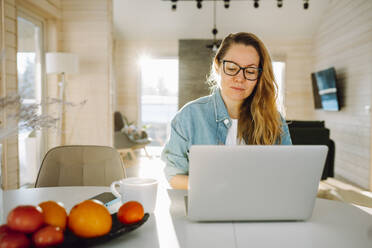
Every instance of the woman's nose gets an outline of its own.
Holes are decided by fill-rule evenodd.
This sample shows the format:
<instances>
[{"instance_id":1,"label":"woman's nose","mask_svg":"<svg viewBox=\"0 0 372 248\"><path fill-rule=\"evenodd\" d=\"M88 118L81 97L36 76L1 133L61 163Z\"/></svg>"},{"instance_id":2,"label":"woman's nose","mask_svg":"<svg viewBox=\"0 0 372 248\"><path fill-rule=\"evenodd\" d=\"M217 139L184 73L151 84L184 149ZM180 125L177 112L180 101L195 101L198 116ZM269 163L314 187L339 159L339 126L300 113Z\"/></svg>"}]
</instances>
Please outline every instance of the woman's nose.
<instances>
[{"instance_id":1,"label":"woman's nose","mask_svg":"<svg viewBox=\"0 0 372 248\"><path fill-rule=\"evenodd\" d=\"M237 75L234 76L234 78L235 80L244 81L245 79L243 70L240 70Z\"/></svg>"}]
</instances>

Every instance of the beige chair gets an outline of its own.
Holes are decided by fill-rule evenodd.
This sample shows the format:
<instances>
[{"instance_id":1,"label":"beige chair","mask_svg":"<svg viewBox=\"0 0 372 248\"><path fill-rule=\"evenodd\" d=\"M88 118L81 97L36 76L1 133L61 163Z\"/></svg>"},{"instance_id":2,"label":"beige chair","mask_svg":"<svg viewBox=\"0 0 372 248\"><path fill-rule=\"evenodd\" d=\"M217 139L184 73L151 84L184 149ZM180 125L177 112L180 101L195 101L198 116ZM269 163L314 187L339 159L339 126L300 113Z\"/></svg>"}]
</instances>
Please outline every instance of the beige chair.
<instances>
[{"instance_id":1,"label":"beige chair","mask_svg":"<svg viewBox=\"0 0 372 248\"><path fill-rule=\"evenodd\" d=\"M77 186L109 186L112 182L126 177L124 165L120 155L114 148L103 146L79 145L75 145L71 146L61 146L53 148L47 152L41 165L35 185L35 187Z\"/></svg>"}]
</instances>

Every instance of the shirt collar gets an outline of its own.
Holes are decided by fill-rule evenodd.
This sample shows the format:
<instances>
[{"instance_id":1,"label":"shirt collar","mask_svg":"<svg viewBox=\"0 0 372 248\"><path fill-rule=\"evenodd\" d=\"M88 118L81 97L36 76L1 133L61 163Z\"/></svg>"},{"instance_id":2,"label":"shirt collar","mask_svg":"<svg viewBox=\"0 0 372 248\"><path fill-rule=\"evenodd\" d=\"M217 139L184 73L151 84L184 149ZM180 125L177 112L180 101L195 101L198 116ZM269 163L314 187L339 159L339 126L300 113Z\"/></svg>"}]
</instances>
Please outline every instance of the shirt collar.
<instances>
[{"instance_id":1,"label":"shirt collar","mask_svg":"<svg viewBox=\"0 0 372 248\"><path fill-rule=\"evenodd\" d=\"M220 122L223 121L226 127L230 128L232 122L228 114L227 109L221 95L220 88L216 88L214 91L213 95L213 99L215 111L215 114L216 122Z\"/></svg>"}]
</instances>

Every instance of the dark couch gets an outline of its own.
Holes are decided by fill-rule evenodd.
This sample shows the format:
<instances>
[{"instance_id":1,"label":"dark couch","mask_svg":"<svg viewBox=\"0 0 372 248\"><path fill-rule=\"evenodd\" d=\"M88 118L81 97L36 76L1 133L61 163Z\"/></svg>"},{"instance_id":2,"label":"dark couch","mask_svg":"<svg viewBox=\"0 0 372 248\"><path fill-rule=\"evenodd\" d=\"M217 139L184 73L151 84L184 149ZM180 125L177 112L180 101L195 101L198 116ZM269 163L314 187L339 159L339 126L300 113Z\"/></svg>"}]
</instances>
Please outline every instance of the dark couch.
<instances>
[{"instance_id":1,"label":"dark couch","mask_svg":"<svg viewBox=\"0 0 372 248\"><path fill-rule=\"evenodd\" d=\"M322 175L322 181L328 177L334 177L334 169L335 149L335 145L334 141L330 137L330 130L325 127L324 121L308 121L288 120L287 122L291 138L294 145L327 145L329 150L327 156L324 168Z\"/></svg>"}]
</instances>

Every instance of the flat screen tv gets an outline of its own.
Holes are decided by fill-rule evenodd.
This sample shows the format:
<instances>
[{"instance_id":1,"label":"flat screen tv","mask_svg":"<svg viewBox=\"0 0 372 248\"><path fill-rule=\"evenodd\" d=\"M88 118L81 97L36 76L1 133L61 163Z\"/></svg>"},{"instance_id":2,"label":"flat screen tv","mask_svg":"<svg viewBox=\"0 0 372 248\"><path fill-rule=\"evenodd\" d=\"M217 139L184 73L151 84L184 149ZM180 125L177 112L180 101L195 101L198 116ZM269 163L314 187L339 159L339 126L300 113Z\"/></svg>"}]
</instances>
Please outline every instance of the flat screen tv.
<instances>
[{"instance_id":1,"label":"flat screen tv","mask_svg":"<svg viewBox=\"0 0 372 248\"><path fill-rule=\"evenodd\" d=\"M314 107L317 109L321 109L329 111L339 111L340 109L339 101L337 93L336 75L334 67L332 67L321 71L315 72L311 74L314 100Z\"/></svg>"}]
</instances>

